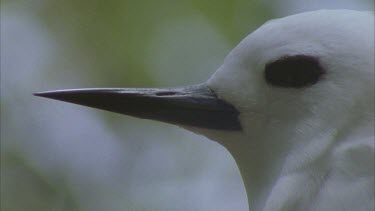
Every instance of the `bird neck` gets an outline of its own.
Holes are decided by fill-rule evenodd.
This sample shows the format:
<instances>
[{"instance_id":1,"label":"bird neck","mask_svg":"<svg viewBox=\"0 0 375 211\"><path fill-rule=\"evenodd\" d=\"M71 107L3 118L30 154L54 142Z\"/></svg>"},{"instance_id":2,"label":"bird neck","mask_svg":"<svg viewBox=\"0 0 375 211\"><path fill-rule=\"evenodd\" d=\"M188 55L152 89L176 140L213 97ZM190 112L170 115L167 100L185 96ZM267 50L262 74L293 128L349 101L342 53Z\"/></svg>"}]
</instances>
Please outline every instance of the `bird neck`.
<instances>
[{"instance_id":1,"label":"bird neck","mask_svg":"<svg viewBox=\"0 0 375 211\"><path fill-rule=\"evenodd\" d=\"M259 134L256 136L249 136L244 133L232 134L231 137L224 137L225 141L219 141L231 153L237 164L241 174L247 193L250 210L277 210L281 207L295 207L302 203L309 204L309 196L314 194L314 190L319 190L320 183L310 182L315 179L311 175L318 177L325 175L329 170L329 162L325 160L337 145L337 140L344 140L340 136L348 136L345 134L364 134L373 135L374 131L373 127L374 123L372 118L372 124L362 118L352 119L343 124L329 127L325 124L314 121L310 122L306 120L307 124L314 123L317 127L307 126L295 126L299 128L294 128L287 124L283 125L272 126L272 133ZM314 187L308 186L305 184L313 184ZM370 125L370 127L363 127L363 125Z\"/></svg>"},{"instance_id":2,"label":"bird neck","mask_svg":"<svg viewBox=\"0 0 375 211\"><path fill-rule=\"evenodd\" d=\"M230 143L223 144L231 154L236 162L241 174L247 194L249 206L249 210L262 210L265 204L273 186L281 172L282 171L283 163L286 158L284 147L283 145L279 144L270 143L270 139L264 138L255 141L250 139L245 135L241 137L237 137L237 139Z\"/></svg>"}]
</instances>

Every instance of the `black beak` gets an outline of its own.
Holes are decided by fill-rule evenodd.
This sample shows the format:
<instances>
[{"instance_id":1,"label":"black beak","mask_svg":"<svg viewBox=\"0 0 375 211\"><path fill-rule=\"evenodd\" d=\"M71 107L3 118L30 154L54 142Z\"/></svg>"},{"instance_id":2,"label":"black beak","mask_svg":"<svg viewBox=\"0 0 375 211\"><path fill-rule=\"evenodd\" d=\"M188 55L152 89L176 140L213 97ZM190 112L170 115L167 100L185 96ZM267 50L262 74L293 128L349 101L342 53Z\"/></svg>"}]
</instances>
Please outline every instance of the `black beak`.
<instances>
[{"instance_id":1,"label":"black beak","mask_svg":"<svg viewBox=\"0 0 375 211\"><path fill-rule=\"evenodd\" d=\"M184 126L190 126L208 129L223 130L232 131L241 130L241 126L238 119L239 112L231 105L220 99L204 84L192 86L160 89L158 88L112 88L76 89L52 91L36 93L33 95L59 100L110 111L140 118L156 120L168 123Z\"/></svg>"}]
</instances>

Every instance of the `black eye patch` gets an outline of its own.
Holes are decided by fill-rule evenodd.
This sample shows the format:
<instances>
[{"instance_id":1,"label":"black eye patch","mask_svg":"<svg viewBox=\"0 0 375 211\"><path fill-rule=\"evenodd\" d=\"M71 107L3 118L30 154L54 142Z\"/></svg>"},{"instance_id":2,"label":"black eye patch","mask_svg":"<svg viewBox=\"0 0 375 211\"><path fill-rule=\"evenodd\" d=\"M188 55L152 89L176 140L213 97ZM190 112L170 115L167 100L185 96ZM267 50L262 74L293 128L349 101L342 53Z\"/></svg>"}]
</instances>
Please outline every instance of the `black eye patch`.
<instances>
[{"instance_id":1,"label":"black eye patch","mask_svg":"<svg viewBox=\"0 0 375 211\"><path fill-rule=\"evenodd\" d=\"M314 84L318 82L321 77L325 72L324 68L321 65L316 57L304 55L297 55L293 56L289 56L283 57L275 61L266 64L265 69L265 79L268 84L275 86L289 88L299 88L309 86Z\"/></svg>"}]
</instances>

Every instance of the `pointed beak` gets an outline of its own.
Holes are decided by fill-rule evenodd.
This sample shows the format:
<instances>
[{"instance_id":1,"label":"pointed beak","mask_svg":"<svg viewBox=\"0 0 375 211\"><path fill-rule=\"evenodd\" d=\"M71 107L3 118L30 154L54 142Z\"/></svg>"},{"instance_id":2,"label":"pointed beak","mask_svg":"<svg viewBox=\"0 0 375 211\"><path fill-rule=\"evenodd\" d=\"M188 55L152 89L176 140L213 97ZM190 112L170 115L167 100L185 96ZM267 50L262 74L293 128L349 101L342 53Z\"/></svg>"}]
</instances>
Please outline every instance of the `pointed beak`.
<instances>
[{"instance_id":1,"label":"pointed beak","mask_svg":"<svg viewBox=\"0 0 375 211\"><path fill-rule=\"evenodd\" d=\"M217 97L215 93L204 84L192 86L160 89L158 88L105 88L60 90L36 93L34 95L68 102L95 108L114 112L145 119L150 119L183 126L190 126L208 129L234 131L242 129L238 118L239 112L231 105Z\"/></svg>"}]
</instances>

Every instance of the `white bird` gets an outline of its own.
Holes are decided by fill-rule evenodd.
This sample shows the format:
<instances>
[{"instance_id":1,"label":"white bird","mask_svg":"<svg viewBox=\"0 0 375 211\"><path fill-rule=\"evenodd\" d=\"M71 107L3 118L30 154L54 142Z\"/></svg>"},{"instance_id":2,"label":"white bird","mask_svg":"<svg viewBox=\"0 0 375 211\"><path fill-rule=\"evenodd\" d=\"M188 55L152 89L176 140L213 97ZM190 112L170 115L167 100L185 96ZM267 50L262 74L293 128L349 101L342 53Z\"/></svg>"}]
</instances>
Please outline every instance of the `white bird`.
<instances>
[{"instance_id":1,"label":"white bird","mask_svg":"<svg viewBox=\"0 0 375 211\"><path fill-rule=\"evenodd\" d=\"M75 103L134 116L172 123L208 137L226 147L236 161L242 176L247 192L250 210L255 211L299 210L314 211L369 211L375 209L374 182L375 151L374 134L374 13L346 10L320 10L290 16L268 22L249 35L228 55L223 64L207 82L196 86L162 89L80 89L43 92L36 95Z\"/></svg>"}]
</instances>

